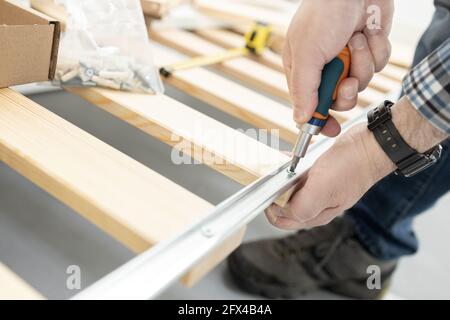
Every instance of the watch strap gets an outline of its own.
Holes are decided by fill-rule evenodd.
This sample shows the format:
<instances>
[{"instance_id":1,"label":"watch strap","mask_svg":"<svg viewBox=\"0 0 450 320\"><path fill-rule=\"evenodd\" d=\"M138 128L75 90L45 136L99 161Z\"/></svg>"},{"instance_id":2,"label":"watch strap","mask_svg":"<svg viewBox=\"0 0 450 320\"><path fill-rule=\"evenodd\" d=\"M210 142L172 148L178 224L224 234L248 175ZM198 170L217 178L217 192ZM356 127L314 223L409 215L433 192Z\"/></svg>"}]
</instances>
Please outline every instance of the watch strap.
<instances>
[{"instance_id":1,"label":"watch strap","mask_svg":"<svg viewBox=\"0 0 450 320\"><path fill-rule=\"evenodd\" d=\"M392 121L391 108L393 103L389 101L385 101L381 105L368 113L368 127L373 133L378 143L386 154L396 165L398 169L395 173L408 177L414 175L432 165L440 158L441 148L440 146L435 147L425 154L420 153L411 147L409 145L402 137Z\"/></svg>"}]
</instances>

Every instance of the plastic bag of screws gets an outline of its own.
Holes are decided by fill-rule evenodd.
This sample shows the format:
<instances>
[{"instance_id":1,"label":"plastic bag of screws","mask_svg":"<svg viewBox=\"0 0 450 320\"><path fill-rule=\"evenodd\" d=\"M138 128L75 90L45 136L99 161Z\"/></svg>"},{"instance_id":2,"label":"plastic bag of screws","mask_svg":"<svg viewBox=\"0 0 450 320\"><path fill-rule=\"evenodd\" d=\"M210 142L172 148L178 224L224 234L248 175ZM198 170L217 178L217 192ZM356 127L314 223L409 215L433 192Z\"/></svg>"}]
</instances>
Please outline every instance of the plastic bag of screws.
<instances>
[{"instance_id":1,"label":"plastic bag of screws","mask_svg":"<svg viewBox=\"0 0 450 320\"><path fill-rule=\"evenodd\" d=\"M146 93L158 93L164 90L159 74L154 65L150 45L140 2L139 0L55 0L66 7L68 14L68 19L65 32L61 40L56 75L54 84L62 86L103 87L119 90Z\"/></svg>"}]
</instances>

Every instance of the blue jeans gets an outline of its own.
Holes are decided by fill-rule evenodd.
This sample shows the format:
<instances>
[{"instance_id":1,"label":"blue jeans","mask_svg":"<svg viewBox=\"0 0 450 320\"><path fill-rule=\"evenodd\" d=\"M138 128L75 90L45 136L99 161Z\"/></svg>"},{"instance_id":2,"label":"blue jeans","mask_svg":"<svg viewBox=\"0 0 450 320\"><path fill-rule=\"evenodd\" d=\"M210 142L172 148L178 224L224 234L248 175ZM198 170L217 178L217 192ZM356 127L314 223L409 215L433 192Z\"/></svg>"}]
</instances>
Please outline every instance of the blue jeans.
<instances>
[{"instance_id":1,"label":"blue jeans","mask_svg":"<svg viewBox=\"0 0 450 320\"><path fill-rule=\"evenodd\" d=\"M418 248L418 242L412 227L414 217L422 213L434 205L438 199L450 191L450 139L443 142L443 155L439 162L431 168L411 178L405 178L392 174L380 181L352 208L347 211L347 216L354 222L357 236L364 247L374 256L383 260L397 259L406 255L414 254ZM433 20L421 39L417 47L413 64L417 64L450 36L450 9L437 5ZM420 134L420 127L417 132Z\"/></svg>"}]
</instances>

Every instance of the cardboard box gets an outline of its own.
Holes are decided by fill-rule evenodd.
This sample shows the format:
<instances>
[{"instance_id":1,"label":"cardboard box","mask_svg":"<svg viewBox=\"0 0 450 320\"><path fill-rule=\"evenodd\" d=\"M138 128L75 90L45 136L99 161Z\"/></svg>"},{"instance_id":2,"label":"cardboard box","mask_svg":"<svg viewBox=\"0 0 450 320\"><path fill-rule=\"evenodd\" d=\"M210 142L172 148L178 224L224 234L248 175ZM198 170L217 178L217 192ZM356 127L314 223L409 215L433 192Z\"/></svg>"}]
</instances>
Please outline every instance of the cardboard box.
<instances>
[{"instance_id":1,"label":"cardboard box","mask_svg":"<svg viewBox=\"0 0 450 320\"><path fill-rule=\"evenodd\" d=\"M0 0L0 88L15 85L33 82L50 80L54 78L56 67L60 33L60 27L59 22L32 9L25 8L14 4L8 1Z\"/></svg>"}]
</instances>

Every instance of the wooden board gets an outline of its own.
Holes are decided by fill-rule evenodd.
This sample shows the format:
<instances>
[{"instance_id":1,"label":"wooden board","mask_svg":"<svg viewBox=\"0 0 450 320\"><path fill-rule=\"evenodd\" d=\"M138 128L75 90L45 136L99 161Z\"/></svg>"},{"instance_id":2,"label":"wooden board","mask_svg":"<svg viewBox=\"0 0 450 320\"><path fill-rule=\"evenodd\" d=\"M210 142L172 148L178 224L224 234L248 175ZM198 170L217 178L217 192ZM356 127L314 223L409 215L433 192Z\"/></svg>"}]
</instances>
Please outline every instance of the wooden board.
<instances>
[{"instance_id":1,"label":"wooden board","mask_svg":"<svg viewBox=\"0 0 450 320\"><path fill-rule=\"evenodd\" d=\"M189 2L189 0L141 0L142 9L145 14L157 19L161 19L166 15L173 9L178 6L186 2Z\"/></svg>"},{"instance_id":2,"label":"wooden board","mask_svg":"<svg viewBox=\"0 0 450 320\"><path fill-rule=\"evenodd\" d=\"M233 179L243 184L247 184L272 171L282 163L288 161L287 157L263 144L252 139L244 134L230 128L164 95L150 95L138 94L94 88L86 89L66 88L70 91L79 95L94 104L148 133L169 145L179 145L181 141L172 141L172 135L179 136L194 147L189 154L200 161L204 153L214 154L223 163L209 163L211 167ZM212 132L219 133L229 138L238 146L244 146L248 149L258 151L245 158L231 150L220 150L224 148L207 139L206 135L193 136L196 126ZM201 83L204 87L207 82L213 85L212 80L218 80L221 85L232 85L232 82L224 82L218 77L213 78L207 78ZM50 11L51 7L47 6L48 13L52 12L60 17L65 17L60 7L57 11ZM167 62L173 58L169 54L164 58L165 53L159 51L159 56ZM186 70L188 75L195 71L199 71L204 77L206 73L199 70ZM269 100L257 100L257 102L265 103ZM274 104L278 109L284 106ZM217 95L221 88L217 88ZM256 98L256 94L249 98ZM207 76L212 77L213 73Z\"/></svg>"},{"instance_id":3,"label":"wooden board","mask_svg":"<svg viewBox=\"0 0 450 320\"><path fill-rule=\"evenodd\" d=\"M169 13L173 9L178 6L182 4L191 1L189 0L141 0L141 4L144 14L154 19L160 19ZM60 17L61 22L62 30L65 30L65 23L67 20L67 16L64 5L56 4L55 5L54 0L30 0L30 5L35 9L39 11L43 12L52 17Z\"/></svg>"},{"instance_id":4,"label":"wooden board","mask_svg":"<svg viewBox=\"0 0 450 320\"><path fill-rule=\"evenodd\" d=\"M203 101L213 107L217 108L258 128L266 129L270 130L274 129L279 130L279 136L288 142L294 144L298 136L299 131L292 118L292 110L289 108L267 97L219 75L198 67L197 69L186 70L175 72L171 77L163 79L165 82ZM167 49L162 49L158 47L154 47L154 55L158 63L169 64L180 60L179 55L173 54ZM341 124L363 112L362 108L358 107L349 112L330 112Z\"/></svg>"},{"instance_id":5,"label":"wooden board","mask_svg":"<svg viewBox=\"0 0 450 320\"><path fill-rule=\"evenodd\" d=\"M392 64L388 64L382 71L382 74L391 79L397 81L401 82L405 76L407 74L408 70L407 68L397 66Z\"/></svg>"},{"instance_id":6,"label":"wooden board","mask_svg":"<svg viewBox=\"0 0 450 320\"><path fill-rule=\"evenodd\" d=\"M215 44L228 49L240 47L244 46L245 42L244 38L240 35L234 32L228 30L220 29L215 29L205 28L201 29L195 30L195 33L201 37ZM249 58L253 59L260 63L273 69L280 72L284 72L281 56L277 54L270 50L265 50L261 56L253 55L249 55Z\"/></svg>"},{"instance_id":7,"label":"wooden board","mask_svg":"<svg viewBox=\"0 0 450 320\"><path fill-rule=\"evenodd\" d=\"M244 82L263 92L282 98L288 101L290 100L287 84L285 77L282 73L260 64L248 58L238 58L224 62L214 66L219 70ZM175 29L171 30L158 31L154 30L150 35L152 39L157 41L162 44L175 49L187 55L194 56L214 54L218 52L222 52L223 48L201 38L190 32Z\"/></svg>"},{"instance_id":8,"label":"wooden board","mask_svg":"<svg viewBox=\"0 0 450 320\"><path fill-rule=\"evenodd\" d=\"M184 90L193 96L238 118L253 125L258 128L267 129L280 129L280 137L292 143L295 141L298 132L295 125L292 120L291 113L288 108L277 102L268 98L232 81L206 70L199 69L195 70L187 70L176 74L166 81L179 89ZM64 7L54 5L53 0L38 0L34 3L37 4L41 1L45 1L46 5L37 8L51 16L60 19L65 19ZM178 61L179 56L167 52L155 47L154 52L156 62L160 65L164 65Z\"/></svg>"},{"instance_id":9,"label":"wooden board","mask_svg":"<svg viewBox=\"0 0 450 320\"><path fill-rule=\"evenodd\" d=\"M225 112L250 124L257 128L268 129L278 129L281 138L289 142L293 143L298 135L298 130L292 118L292 112L290 108L275 101L226 78L210 71L200 68L186 70L175 72L171 77L163 79L165 82L203 101L208 104ZM169 49L164 49L154 46L153 51L155 59L159 65L167 65L187 58L174 53Z\"/></svg>"},{"instance_id":10,"label":"wooden board","mask_svg":"<svg viewBox=\"0 0 450 320\"><path fill-rule=\"evenodd\" d=\"M379 73L375 75L368 87L387 93L395 90L399 90L400 83L399 83L407 72L407 68L398 66L392 63L390 63L386 68ZM235 48L243 45L245 41L242 35L236 33L229 30L221 29L200 29L195 31L196 34L205 39L226 49ZM262 56L256 56L254 55L248 56L260 63L272 68L277 71L284 72L284 70L281 56L275 53L270 50L266 50Z\"/></svg>"},{"instance_id":11,"label":"wooden board","mask_svg":"<svg viewBox=\"0 0 450 320\"><path fill-rule=\"evenodd\" d=\"M235 77L263 91L290 102L290 95L284 74L251 60L250 58L238 58L215 65L216 68L225 73ZM153 30L151 37L161 43L188 55L193 56L213 54L219 52L224 49L190 32L179 30L169 30L159 31ZM381 92L369 87L359 94L358 105L365 107L382 101L385 95Z\"/></svg>"},{"instance_id":12,"label":"wooden board","mask_svg":"<svg viewBox=\"0 0 450 320\"><path fill-rule=\"evenodd\" d=\"M34 9L43 13L60 21L61 30L65 31L65 23L67 20L67 14L65 10L65 7L61 4L56 4L55 5L54 0L30 0L30 6Z\"/></svg>"},{"instance_id":13,"label":"wooden board","mask_svg":"<svg viewBox=\"0 0 450 320\"><path fill-rule=\"evenodd\" d=\"M174 146L186 145L191 147L182 149L186 154L231 178L243 184L248 184L274 170L289 159L283 154L213 119L194 110L183 104L163 95L153 95L137 94L103 89L91 88L87 89L71 88L67 90L79 95L88 101L169 145ZM216 161L209 162L210 155L216 157ZM236 151L239 150L246 150L245 154Z\"/></svg>"},{"instance_id":14,"label":"wooden board","mask_svg":"<svg viewBox=\"0 0 450 320\"><path fill-rule=\"evenodd\" d=\"M153 245L178 233L207 213L213 208L211 204L99 140L35 103L10 89L0 89L0 159L8 165L98 226L106 232L136 252L141 252ZM237 246L240 242L240 238L230 239L229 247ZM202 270L210 269L214 265L205 260L206 265L198 266ZM224 258L229 252L214 253Z\"/></svg>"},{"instance_id":15,"label":"wooden board","mask_svg":"<svg viewBox=\"0 0 450 320\"><path fill-rule=\"evenodd\" d=\"M270 8L259 6L255 6L248 3L237 1L205 0L195 0L195 6L199 11L217 19L247 27L256 21L260 21L271 24L273 27L274 34L284 36L287 30L287 26L294 12L286 10L274 10L274 7Z\"/></svg>"},{"instance_id":16,"label":"wooden board","mask_svg":"<svg viewBox=\"0 0 450 320\"><path fill-rule=\"evenodd\" d=\"M288 7L279 5L278 8L273 6L264 6L255 1L241 1L201 0L195 0L195 4L199 11L214 18L234 24L238 27L234 28L240 32L244 32L254 21L261 21L272 24L274 28L274 33L273 40L276 45L272 49L276 50L279 54L283 48L283 43L291 20L297 9L297 6ZM392 64L405 68L409 68L413 59L414 51L413 47L407 46L394 42L392 45L392 54L390 60Z\"/></svg>"},{"instance_id":17,"label":"wooden board","mask_svg":"<svg viewBox=\"0 0 450 320\"><path fill-rule=\"evenodd\" d=\"M4 265L0 263L0 300L40 300L45 298L42 295L23 280L12 271Z\"/></svg>"}]
</instances>

